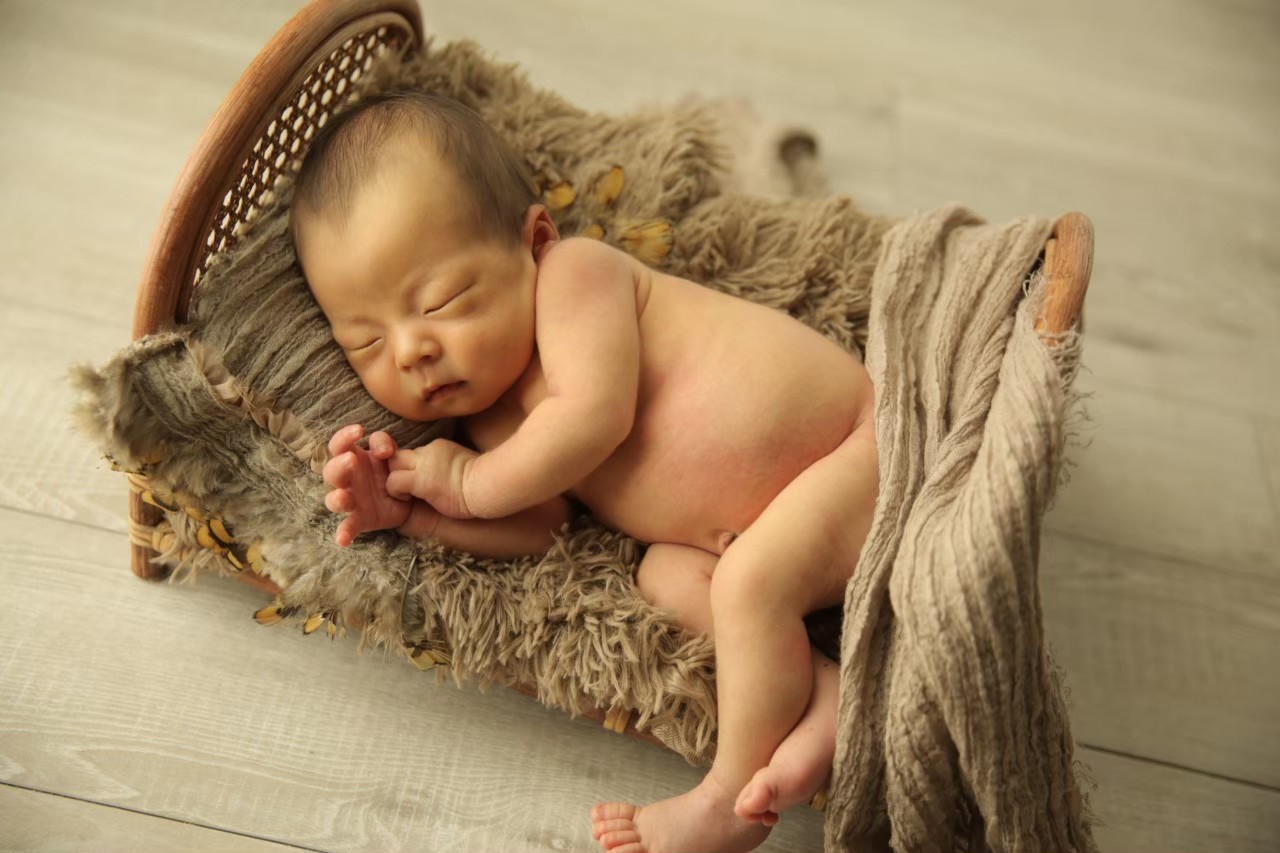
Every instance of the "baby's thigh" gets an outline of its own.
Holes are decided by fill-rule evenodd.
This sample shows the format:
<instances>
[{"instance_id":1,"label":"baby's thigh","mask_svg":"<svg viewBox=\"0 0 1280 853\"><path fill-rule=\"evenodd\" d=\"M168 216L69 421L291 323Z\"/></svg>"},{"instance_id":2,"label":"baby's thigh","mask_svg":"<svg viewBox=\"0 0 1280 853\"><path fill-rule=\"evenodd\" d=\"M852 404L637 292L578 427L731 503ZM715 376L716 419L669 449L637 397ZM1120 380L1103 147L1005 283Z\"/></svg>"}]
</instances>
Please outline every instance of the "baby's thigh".
<instances>
[{"instance_id":1,"label":"baby's thigh","mask_svg":"<svg viewBox=\"0 0 1280 853\"><path fill-rule=\"evenodd\" d=\"M713 627L710 598L711 578L718 559L716 555L698 548L679 544L655 543L649 546L637 570L636 581L637 589L648 602L656 607L675 611L677 624L695 633L711 635Z\"/></svg>"},{"instance_id":2,"label":"baby's thigh","mask_svg":"<svg viewBox=\"0 0 1280 853\"><path fill-rule=\"evenodd\" d=\"M803 614L842 603L846 584L855 569L873 517L878 488L878 462L873 422L868 417L831 453L812 464L783 489L751 526L727 548L716 569L713 582L723 587L746 587L745 591Z\"/></svg>"}]
</instances>

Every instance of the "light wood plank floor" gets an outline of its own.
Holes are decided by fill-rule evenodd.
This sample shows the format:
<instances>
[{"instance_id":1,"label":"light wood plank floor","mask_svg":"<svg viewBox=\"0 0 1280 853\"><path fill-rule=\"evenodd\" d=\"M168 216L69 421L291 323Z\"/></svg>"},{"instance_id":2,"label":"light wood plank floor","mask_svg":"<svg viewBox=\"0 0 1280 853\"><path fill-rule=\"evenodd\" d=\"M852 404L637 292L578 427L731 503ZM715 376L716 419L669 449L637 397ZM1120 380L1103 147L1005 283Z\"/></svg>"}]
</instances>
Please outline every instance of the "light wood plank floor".
<instances>
[{"instance_id":1,"label":"light wood plank floor","mask_svg":"<svg viewBox=\"0 0 1280 853\"><path fill-rule=\"evenodd\" d=\"M1103 849L1132 851L1277 850L1280 840L1280 338L1280 6L1266 0L1104 0L1048 5L1006 1L873 3L658 0L640 4L475 1L426 5L427 30L445 38L471 36L583 106L615 112L696 92L747 97L766 118L813 127L835 185L873 210L901 214L960 199L991 219L1082 209L1099 232L1082 386L1095 394L1075 473L1048 520L1041 577L1049 638L1068 675L1080 759L1091 767ZM0 661L0 850L593 850L585 810L599 797L651 800L687 789L700 774L669 753L556 714L514 693L439 685L396 660L249 621L260 597L236 584L207 578L195 586L145 585L128 574L123 483L68 426L70 363L100 363L128 339L136 278L162 203L191 145L242 68L295 8L294 1L0 0ZM768 850L817 850L822 841L818 814L788 815Z\"/></svg>"}]
</instances>

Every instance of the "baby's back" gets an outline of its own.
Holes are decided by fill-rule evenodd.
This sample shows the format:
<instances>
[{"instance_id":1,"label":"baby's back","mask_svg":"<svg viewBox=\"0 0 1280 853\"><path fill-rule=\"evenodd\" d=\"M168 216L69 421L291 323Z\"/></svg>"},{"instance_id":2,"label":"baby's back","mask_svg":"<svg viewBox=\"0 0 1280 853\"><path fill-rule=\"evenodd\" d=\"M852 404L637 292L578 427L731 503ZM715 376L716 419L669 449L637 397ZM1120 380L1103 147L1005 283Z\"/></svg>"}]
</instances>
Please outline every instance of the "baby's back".
<instances>
[{"instance_id":1,"label":"baby's back","mask_svg":"<svg viewBox=\"0 0 1280 853\"><path fill-rule=\"evenodd\" d=\"M636 264L637 306L640 312L641 371L635 420L631 433L607 460L570 492L607 524L643 541L686 544L721 554L733 535L747 528L781 490L805 468L837 447L872 406L871 382L859 360L838 345L784 313ZM544 393L536 363L522 382L520 412L486 426L487 445L512 433Z\"/></svg>"}]
</instances>

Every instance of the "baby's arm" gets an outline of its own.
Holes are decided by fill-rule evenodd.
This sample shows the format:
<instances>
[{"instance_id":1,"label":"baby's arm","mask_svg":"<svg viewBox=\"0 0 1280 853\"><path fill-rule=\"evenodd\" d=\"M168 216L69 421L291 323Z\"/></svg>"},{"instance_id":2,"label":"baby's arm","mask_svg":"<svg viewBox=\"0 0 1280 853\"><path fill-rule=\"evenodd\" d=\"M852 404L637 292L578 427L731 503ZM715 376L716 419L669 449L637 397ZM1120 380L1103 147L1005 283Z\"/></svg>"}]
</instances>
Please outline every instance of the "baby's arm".
<instances>
[{"instance_id":1,"label":"baby's arm","mask_svg":"<svg viewBox=\"0 0 1280 853\"><path fill-rule=\"evenodd\" d=\"M424 501L415 499L408 519L396 532L417 539L434 539L453 549L493 558L506 558L545 553L553 543L555 534L569 517L569 504L563 497L558 497L508 517L493 519L456 519L443 515Z\"/></svg>"},{"instance_id":2,"label":"baby's arm","mask_svg":"<svg viewBox=\"0 0 1280 853\"><path fill-rule=\"evenodd\" d=\"M618 250L589 239L571 239L552 246L540 262L536 290L536 340L547 389L546 398L535 406L514 434L498 447L471 460L463 480L463 502L472 517L499 518L536 506L571 489L607 459L631 431L635 415L639 380L640 340L636 301L635 262Z\"/></svg>"},{"instance_id":3,"label":"baby's arm","mask_svg":"<svg viewBox=\"0 0 1280 853\"><path fill-rule=\"evenodd\" d=\"M547 552L554 540L554 536L569 516L568 502L560 496L509 517L494 519L459 520L445 516L420 499L393 499L386 491L387 461L399 451L394 440L385 432L374 433L369 440L369 451L356 446L364 431L360 425L350 425L336 432L329 444L331 458L324 468L324 481L330 488L324 503L331 512L346 514L335 536L338 545L346 548L360 533L388 529L418 539L434 539L451 548L493 558L506 558Z\"/></svg>"}]
</instances>

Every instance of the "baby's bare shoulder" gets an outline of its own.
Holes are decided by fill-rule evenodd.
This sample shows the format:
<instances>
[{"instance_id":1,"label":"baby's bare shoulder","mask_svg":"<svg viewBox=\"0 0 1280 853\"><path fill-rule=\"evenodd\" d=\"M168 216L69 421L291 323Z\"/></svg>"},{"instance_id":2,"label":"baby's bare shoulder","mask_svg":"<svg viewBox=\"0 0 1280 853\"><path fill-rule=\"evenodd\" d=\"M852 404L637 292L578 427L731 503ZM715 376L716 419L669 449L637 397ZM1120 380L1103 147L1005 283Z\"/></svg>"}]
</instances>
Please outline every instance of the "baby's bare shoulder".
<instances>
[{"instance_id":1,"label":"baby's bare shoulder","mask_svg":"<svg viewBox=\"0 0 1280 853\"><path fill-rule=\"evenodd\" d=\"M581 237L570 237L557 242L546 251L539 264L539 285L544 276L577 279L584 277L597 278L604 276L625 277L633 281L644 265L623 251L597 240Z\"/></svg>"}]
</instances>

